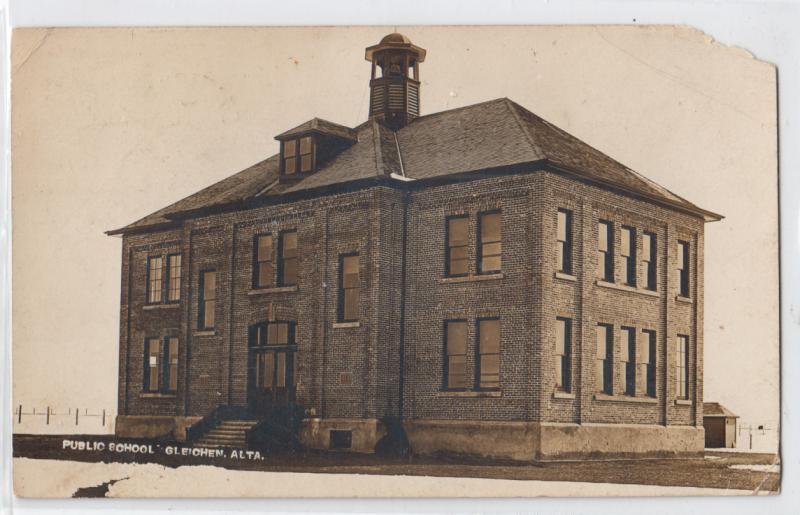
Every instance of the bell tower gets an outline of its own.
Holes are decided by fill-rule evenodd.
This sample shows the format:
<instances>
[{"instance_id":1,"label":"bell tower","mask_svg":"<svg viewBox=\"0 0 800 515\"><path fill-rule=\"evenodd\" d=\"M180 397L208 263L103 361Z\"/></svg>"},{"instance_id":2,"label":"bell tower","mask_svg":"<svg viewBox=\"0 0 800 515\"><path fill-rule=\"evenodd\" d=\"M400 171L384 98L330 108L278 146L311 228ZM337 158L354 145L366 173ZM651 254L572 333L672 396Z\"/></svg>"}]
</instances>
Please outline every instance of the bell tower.
<instances>
[{"instance_id":1,"label":"bell tower","mask_svg":"<svg viewBox=\"0 0 800 515\"><path fill-rule=\"evenodd\" d=\"M420 81L419 74L419 64L425 60L426 50L412 44L406 36L398 33L393 33L386 36L377 44L366 49L365 59L372 63L370 86L370 106L369 115L381 121L394 130L401 128L419 116L420 99L419 92Z\"/></svg>"}]
</instances>

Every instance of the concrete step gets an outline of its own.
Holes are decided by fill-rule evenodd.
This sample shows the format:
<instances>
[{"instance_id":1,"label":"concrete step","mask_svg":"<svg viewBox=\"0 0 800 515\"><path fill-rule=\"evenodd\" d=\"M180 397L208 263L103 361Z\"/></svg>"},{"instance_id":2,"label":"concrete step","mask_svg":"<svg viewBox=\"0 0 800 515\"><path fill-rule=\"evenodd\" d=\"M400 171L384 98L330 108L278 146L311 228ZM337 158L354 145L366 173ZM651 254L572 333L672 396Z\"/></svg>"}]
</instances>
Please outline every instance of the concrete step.
<instances>
[{"instance_id":1,"label":"concrete step","mask_svg":"<svg viewBox=\"0 0 800 515\"><path fill-rule=\"evenodd\" d=\"M247 443L243 440L239 441L235 440L222 440L210 438L205 438L196 442L195 446L207 447L208 446L231 447L245 448Z\"/></svg>"}]
</instances>

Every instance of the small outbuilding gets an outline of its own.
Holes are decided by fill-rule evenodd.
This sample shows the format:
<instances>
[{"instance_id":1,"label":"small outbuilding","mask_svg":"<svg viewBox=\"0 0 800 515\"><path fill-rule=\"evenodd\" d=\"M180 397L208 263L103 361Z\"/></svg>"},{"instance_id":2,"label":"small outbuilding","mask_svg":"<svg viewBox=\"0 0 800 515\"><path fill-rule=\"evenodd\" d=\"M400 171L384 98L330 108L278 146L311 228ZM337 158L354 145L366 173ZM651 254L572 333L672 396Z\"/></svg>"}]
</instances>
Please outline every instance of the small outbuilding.
<instances>
[{"instance_id":1,"label":"small outbuilding","mask_svg":"<svg viewBox=\"0 0 800 515\"><path fill-rule=\"evenodd\" d=\"M734 448L736 444L736 428L738 416L720 404L715 402L707 402L703 404L704 409L703 424L705 431L705 448Z\"/></svg>"}]
</instances>

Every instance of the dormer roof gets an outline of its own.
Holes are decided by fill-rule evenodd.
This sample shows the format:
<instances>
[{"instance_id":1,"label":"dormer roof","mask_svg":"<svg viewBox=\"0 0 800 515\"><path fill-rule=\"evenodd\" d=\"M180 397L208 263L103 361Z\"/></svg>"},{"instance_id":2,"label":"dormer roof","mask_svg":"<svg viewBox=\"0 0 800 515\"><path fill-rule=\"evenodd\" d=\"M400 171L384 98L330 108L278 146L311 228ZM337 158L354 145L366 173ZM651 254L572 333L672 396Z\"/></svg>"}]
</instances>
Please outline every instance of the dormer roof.
<instances>
[{"instance_id":1,"label":"dormer roof","mask_svg":"<svg viewBox=\"0 0 800 515\"><path fill-rule=\"evenodd\" d=\"M319 118L314 118L280 134L275 137L276 140L283 140L290 139L294 137L310 133L317 133L337 137L355 142L357 140L354 129Z\"/></svg>"}]
</instances>

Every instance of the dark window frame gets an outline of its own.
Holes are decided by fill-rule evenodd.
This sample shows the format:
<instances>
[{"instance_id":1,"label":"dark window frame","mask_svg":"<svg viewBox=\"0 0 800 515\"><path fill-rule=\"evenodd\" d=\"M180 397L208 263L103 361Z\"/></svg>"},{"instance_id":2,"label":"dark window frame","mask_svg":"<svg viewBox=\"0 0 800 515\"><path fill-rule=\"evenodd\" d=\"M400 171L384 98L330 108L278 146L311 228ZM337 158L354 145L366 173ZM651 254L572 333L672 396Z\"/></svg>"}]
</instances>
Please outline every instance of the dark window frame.
<instances>
[{"instance_id":1,"label":"dark window frame","mask_svg":"<svg viewBox=\"0 0 800 515\"><path fill-rule=\"evenodd\" d=\"M620 253L625 264L625 277L622 278L624 284L635 288L637 284L637 229L631 226L621 226L621 246ZM626 231L629 239L628 244L628 255L624 255L624 240Z\"/></svg>"},{"instance_id":2,"label":"dark window frame","mask_svg":"<svg viewBox=\"0 0 800 515\"><path fill-rule=\"evenodd\" d=\"M597 264L598 268L598 272L602 270L600 278L604 282L615 283L615 271L614 267L615 253L615 230L613 222L601 219L597 224L598 244L597 248L598 256L602 254L603 263L601 263L599 258ZM600 230L603 226L607 227L606 244L607 249L604 251L600 249Z\"/></svg>"},{"instance_id":3,"label":"dark window frame","mask_svg":"<svg viewBox=\"0 0 800 515\"><path fill-rule=\"evenodd\" d=\"M299 232L295 229L288 229L278 232L278 241L277 256L278 260L277 267L277 284L279 287L292 286L296 286L299 281L298 273L300 261L299 238ZM295 249L296 255L292 257L285 257L285 238L290 234L295 234ZM293 282L287 282L286 277L286 260L295 260L295 276Z\"/></svg>"},{"instance_id":4,"label":"dark window frame","mask_svg":"<svg viewBox=\"0 0 800 515\"><path fill-rule=\"evenodd\" d=\"M146 277L145 300L146 304L151 305L162 304L164 301L164 274L165 270L164 255L155 255L151 256L148 256L146 262ZM160 260L160 265L158 268L160 271L159 285L157 289L154 289L152 283L152 271L151 262L157 259ZM151 300L152 293L158 291L158 298L154 300Z\"/></svg>"},{"instance_id":5,"label":"dark window frame","mask_svg":"<svg viewBox=\"0 0 800 515\"><path fill-rule=\"evenodd\" d=\"M501 390L502 380L502 325L500 317L482 317L475 320L475 337L476 341L475 350L475 376L474 383L476 391L497 391ZM481 323L486 321L497 321L498 325L498 333L497 352L482 352L481 345ZM497 355L498 364L497 381L497 386L484 386L482 380L483 371L481 369L481 358L485 355Z\"/></svg>"},{"instance_id":6,"label":"dark window frame","mask_svg":"<svg viewBox=\"0 0 800 515\"><path fill-rule=\"evenodd\" d=\"M690 339L688 335L678 334L676 340L677 344L676 353L676 385L677 389L676 394L676 398L684 400L688 400L690 395L690 372L689 367Z\"/></svg>"},{"instance_id":7,"label":"dark window frame","mask_svg":"<svg viewBox=\"0 0 800 515\"><path fill-rule=\"evenodd\" d=\"M680 266L680 262L679 260L678 273L678 293L681 297L690 298L690 276L691 268L690 257L691 255L689 242L682 240L678 240L677 244L678 252L678 259L683 261L683 267Z\"/></svg>"},{"instance_id":8,"label":"dark window frame","mask_svg":"<svg viewBox=\"0 0 800 515\"><path fill-rule=\"evenodd\" d=\"M645 264L644 276L645 280L644 288L651 291L657 291L657 265L658 261L657 250L657 236L655 232L643 231L642 235L643 249L643 258L642 260ZM646 238L649 239L650 245L650 249L645 249L644 245ZM644 258L648 256L648 260Z\"/></svg>"},{"instance_id":9,"label":"dark window frame","mask_svg":"<svg viewBox=\"0 0 800 515\"><path fill-rule=\"evenodd\" d=\"M445 218L445 276L450 277L464 277L469 275L469 216L465 214L460 214L458 215L450 215ZM450 224L452 220L463 220L466 224L466 229L465 234L466 240L464 245L459 245L457 246L451 245ZM464 248L467 255L464 260L466 263L466 269L464 273L453 273L452 270L451 256L452 248Z\"/></svg>"},{"instance_id":10,"label":"dark window frame","mask_svg":"<svg viewBox=\"0 0 800 515\"><path fill-rule=\"evenodd\" d=\"M609 395L613 395L614 375L614 328L612 324L598 323L597 330L602 327L605 328L605 355L601 358L596 352L596 359L602 362L602 374L596 374L596 380L600 379L600 384L596 386L596 390L601 393Z\"/></svg>"},{"instance_id":11,"label":"dark window frame","mask_svg":"<svg viewBox=\"0 0 800 515\"><path fill-rule=\"evenodd\" d=\"M443 371L442 375L443 379L442 388L445 391L466 391L469 386L469 376L467 368L467 359L469 343L469 323L467 319L448 319L443 322ZM450 324L464 324L464 340L463 344L464 348L463 354L451 354L449 346ZM463 356L463 386L459 387L450 385L450 356Z\"/></svg>"},{"instance_id":12,"label":"dark window frame","mask_svg":"<svg viewBox=\"0 0 800 515\"><path fill-rule=\"evenodd\" d=\"M658 346L657 341L657 334L655 330L647 329L643 329L642 333L646 335L646 339L645 344L648 345L648 361L644 364L646 365L645 380L646 384L645 388L646 396L654 398L657 396L657 350Z\"/></svg>"},{"instance_id":13,"label":"dark window frame","mask_svg":"<svg viewBox=\"0 0 800 515\"><path fill-rule=\"evenodd\" d=\"M563 341L564 350L563 354L556 352L558 363L555 364L561 370L561 385L556 380L555 387L557 391L569 393L572 391L572 348L573 344L572 331L572 319L567 317L556 317L556 324L563 322L564 331L563 333L564 343ZM555 343L559 346L559 341Z\"/></svg>"},{"instance_id":14,"label":"dark window frame","mask_svg":"<svg viewBox=\"0 0 800 515\"><path fill-rule=\"evenodd\" d=\"M490 210L479 212L477 216L477 235L476 239L477 243L477 273L480 275L489 275L502 273L503 268L502 264L503 258L502 246L503 240L502 234L503 234L502 212L499 208ZM484 222L483 217L492 215L497 215L499 219L500 234L498 240L494 240L484 243L482 235ZM500 263L499 269L484 270L484 261L486 257L494 257L499 255ZM488 245L497 242L500 246L500 254L484 255L484 244Z\"/></svg>"},{"instance_id":15,"label":"dark window frame","mask_svg":"<svg viewBox=\"0 0 800 515\"><path fill-rule=\"evenodd\" d=\"M218 295L218 279L216 269L210 268L212 269L204 269L200 270L198 283L199 287L198 298L198 314L197 318L198 322L198 329L203 330L213 330L216 325L216 303ZM214 295L213 299L207 299L205 292L206 273L214 273ZM206 319L206 302L214 302L214 325L208 325Z\"/></svg>"},{"instance_id":16,"label":"dark window frame","mask_svg":"<svg viewBox=\"0 0 800 515\"><path fill-rule=\"evenodd\" d=\"M337 310L337 321L341 323L350 323L359 321L361 313L361 282L362 278L361 269L361 261L359 252L347 252L339 255L338 269ZM356 258L358 270L358 286L354 287L347 287L345 284L345 260L349 258ZM358 301L356 306L358 318L348 318L346 307L347 290L358 290Z\"/></svg>"},{"instance_id":17,"label":"dark window frame","mask_svg":"<svg viewBox=\"0 0 800 515\"><path fill-rule=\"evenodd\" d=\"M558 271L565 274L572 275L573 271L573 211L565 208L558 208L557 212L556 229L556 238L558 247L557 251L559 254ZM560 239L559 220L559 214L565 214L564 240Z\"/></svg>"},{"instance_id":18,"label":"dark window frame","mask_svg":"<svg viewBox=\"0 0 800 515\"><path fill-rule=\"evenodd\" d=\"M170 253L166 255L166 280L164 286L166 290L166 294L164 296L164 302L172 304L180 302L181 296L183 269L182 253ZM174 268L178 268L177 284L177 288L172 288ZM177 267L173 267L171 258L177 257L179 261ZM172 291L177 291L177 298L172 298Z\"/></svg>"},{"instance_id":19,"label":"dark window frame","mask_svg":"<svg viewBox=\"0 0 800 515\"><path fill-rule=\"evenodd\" d=\"M180 362L180 342L178 336L166 336L162 337L145 337L144 342L143 393L176 394L178 386L179 373L178 369ZM153 385L152 365L150 364L151 350L151 341L157 345L155 357L157 361L155 374L156 384ZM170 344L173 339L176 343L175 362L174 366L175 370L173 374L171 369L173 365L171 358L173 355L170 351ZM171 379L175 378L175 388L171 388Z\"/></svg>"},{"instance_id":20,"label":"dark window frame","mask_svg":"<svg viewBox=\"0 0 800 515\"><path fill-rule=\"evenodd\" d=\"M275 235L270 232L255 234L253 238L252 273L252 288L257 289L274 287L277 281L276 272L275 253L276 255ZM270 237L272 240L269 260L262 261L259 257L260 241L264 237ZM260 279L261 263L270 263L272 270L269 276L269 284L261 284Z\"/></svg>"},{"instance_id":21,"label":"dark window frame","mask_svg":"<svg viewBox=\"0 0 800 515\"><path fill-rule=\"evenodd\" d=\"M627 356L624 367L624 375L623 394L627 396L636 396L637 364L637 358L636 345L637 341L636 334L636 329L633 327L623 326L620 331L622 335L625 335L620 343L625 346L623 356Z\"/></svg>"}]
</instances>

